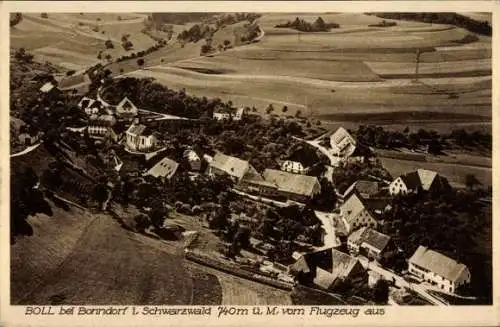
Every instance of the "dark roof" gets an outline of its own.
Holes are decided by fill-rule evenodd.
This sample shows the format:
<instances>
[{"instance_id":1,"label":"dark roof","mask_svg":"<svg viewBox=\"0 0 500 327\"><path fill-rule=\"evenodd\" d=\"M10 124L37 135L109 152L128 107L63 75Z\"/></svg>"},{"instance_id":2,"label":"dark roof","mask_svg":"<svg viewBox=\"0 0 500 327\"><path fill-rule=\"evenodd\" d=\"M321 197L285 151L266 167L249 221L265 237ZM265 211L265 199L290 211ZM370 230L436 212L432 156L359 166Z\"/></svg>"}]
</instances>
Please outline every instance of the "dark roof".
<instances>
[{"instance_id":1,"label":"dark roof","mask_svg":"<svg viewBox=\"0 0 500 327\"><path fill-rule=\"evenodd\" d=\"M344 192L343 196L345 197L349 196L352 192L356 191L363 197L369 197L377 195L380 191L379 185L378 182L373 181L361 180L360 180L355 182Z\"/></svg>"},{"instance_id":2,"label":"dark roof","mask_svg":"<svg viewBox=\"0 0 500 327\"><path fill-rule=\"evenodd\" d=\"M354 232L349 236L349 240L358 244L359 245L365 243L377 249L382 252L386 247L391 239L390 236L386 235L375 230L367 227L362 227L362 228Z\"/></svg>"},{"instance_id":3,"label":"dark roof","mask_svg":"<svg viewBox=\"0 0 500 327\"><path fill-rule=\"evenodd\" d=\"M401 178L405 184L408 189L418 189L421 187L420 180L418 173L415 171L413 172L412 172L402 175Z\"/></svg>"}]
</instances>

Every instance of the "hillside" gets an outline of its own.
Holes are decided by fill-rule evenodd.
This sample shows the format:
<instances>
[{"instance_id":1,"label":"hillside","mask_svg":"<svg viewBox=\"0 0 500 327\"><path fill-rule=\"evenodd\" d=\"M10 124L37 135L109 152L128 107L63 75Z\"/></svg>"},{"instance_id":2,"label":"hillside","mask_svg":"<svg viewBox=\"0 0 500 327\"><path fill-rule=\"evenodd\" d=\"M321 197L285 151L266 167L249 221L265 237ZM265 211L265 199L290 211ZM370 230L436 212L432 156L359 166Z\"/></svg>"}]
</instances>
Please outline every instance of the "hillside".
<instances>
[{"instance_id":1,"label":"hillside","mask_svg":"<svg viewBox=\"0 0 500 327\"><path fill-rule=\"evenodd\" d=\"M170 61L166 55L163 63L154 62L146 68L130 73L134 77L151 77L171 88L179 89L184 88L190 93L199 96L217 96L226 101L230 100L238 106L255 106L262 114L268 104L273 104L278 115L285 104L288 108L287 115L293 115L298 109L303 114L329 119L327 115L346 113L386 113L395 112L408 113L406 119L410 118L410 112L419 112L461 114L470 113L472 106L478 119L491 117L491 38L481 35L471 36L471 32L455 26L396 20L397 25L390 27L368 27L381 22L380 18L359 13L317 14L265 14L256 21L266 34L260 42L234 48L212 56ZM319 15L327 22L337 23L341 26L328 32L314 33L304 33L285 28L274 28L277 24L292 20L298 16L312 23ZM415 71L416 49L420 49L420 60L418 80Z\"/></svg>"}]
</instances>

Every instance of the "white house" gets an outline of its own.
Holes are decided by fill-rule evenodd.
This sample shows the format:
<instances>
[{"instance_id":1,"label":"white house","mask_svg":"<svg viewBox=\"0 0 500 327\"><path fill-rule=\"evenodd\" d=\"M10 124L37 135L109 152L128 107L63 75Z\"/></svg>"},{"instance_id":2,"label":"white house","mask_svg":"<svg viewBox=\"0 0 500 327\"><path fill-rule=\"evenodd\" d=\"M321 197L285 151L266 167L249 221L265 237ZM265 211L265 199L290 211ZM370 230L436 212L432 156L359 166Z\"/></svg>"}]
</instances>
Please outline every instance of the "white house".
<instances>
[{"instance_id":1,"label":"white house","mask_svg":"<svg viewBox=\"0 0 500 327\"><path fill-rule=\"evenodd\" d=\"M454 293L460 288L470 283L471 279L471 275L469 269L465 265L435 251L429 249L420 245L408 262L409 264L409 272L421 279L430 283L436 286L440 289L447 292Z\"/></svg>"},{"instance_id":2,"label":"white house","mask_svg":"<svg viewBox=\"0 0 500 327\"><path fill-rule=\"evenodd\" d=\"M289 160L285 160L281 165L281 170L292 173L297 174L305 174L307 173L307 169L299 162Z\"/></svg>"},{"instance_id":3,"label":"white house","mask_svg":"<svg viewBox=\"0 0 500 327\"><path fill-rule=\"evenodd\" d=\"M229 111L216 110L215 112L214 110L213 117L216 120L222 121L220 120L229 120L231 119L231 115Z\"/></svg>"},{"instance_id":4,"label":"white house","mask_svg":"<svg viewBox=\"0 0 500 327\"><path fill-rule=\"evenodd\" d=\"M156 137L149 131L145 125L139 124L133 124L126 130L126 147L131 150L138 151L148 150L153 149L156 145Z\"/></svg>"}]
</instances>

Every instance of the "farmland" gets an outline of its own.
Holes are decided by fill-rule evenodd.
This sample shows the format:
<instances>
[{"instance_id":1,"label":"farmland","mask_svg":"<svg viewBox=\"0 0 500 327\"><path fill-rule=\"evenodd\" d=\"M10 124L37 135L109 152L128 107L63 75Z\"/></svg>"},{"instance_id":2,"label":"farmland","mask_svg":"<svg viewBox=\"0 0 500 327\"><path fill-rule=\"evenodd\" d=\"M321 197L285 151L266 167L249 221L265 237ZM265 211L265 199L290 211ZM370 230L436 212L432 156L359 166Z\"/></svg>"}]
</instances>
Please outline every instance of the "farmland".
<instances>
[{"instance_id":1,"label":"farmland","mask_svg":"<svg viewBox=\"0 0 500 327\"><path fill-rule=\"evenodd\" d=\"M156 61L146 64L146 68L128 73L136 77L151 77L174 89L185 88L188 93L201 96L216 96L240 106L255 106L261 114L267 105L274 104L276 114L282 114L280 109L284 106L288 107L287 115L293 115L296 111L325 120L330 120L336 115L347 113L387 113L396 112L407 113L407 119L411 122L411 112L471 114L474 107L475 121L491 119L491 38L479 35L473 38L470 32L453 26L404 21L396 21L398 25L391 27L368 27L382 20L376 17L357 13L321 14L325 21L340 24L340 28L318 33L300 33L292 29L273 27L278 24L300 17L312 22L319 14L265 14L257 21L266 34L260 42L237 47L209 57L195 57L171 61L166 54L163 63ZM421 49L419 73L419 80L415 82L415 49ZM433 122L433 117L427 117L424 121Z\"/></svg>"},{"instance_id":2,"label":"farmland","mask_svg":"<svg viewBox=\"0 0 500 327\"><path fill-rule=\"evenodd\" d=\"M155 41L140 32L144 27L143 22L146 16L139 14L132 14L50 13L47 18L42 18L39 13L28 13L23 15L23 20L17 25L11 29L11 48L18 48L23 47L35 55L35 60L42 62L48 61L62 68L80 70L101 61L96 57L101 50L105 54L110 54L114 59L127 53L120 45L122 36L126 34L130 34L129 40L134 44L134 51L143 50L153 45ZM106 49L105 44L106 40L111 40L114 45L113 49Z\"/></svg>"}]
</instances>

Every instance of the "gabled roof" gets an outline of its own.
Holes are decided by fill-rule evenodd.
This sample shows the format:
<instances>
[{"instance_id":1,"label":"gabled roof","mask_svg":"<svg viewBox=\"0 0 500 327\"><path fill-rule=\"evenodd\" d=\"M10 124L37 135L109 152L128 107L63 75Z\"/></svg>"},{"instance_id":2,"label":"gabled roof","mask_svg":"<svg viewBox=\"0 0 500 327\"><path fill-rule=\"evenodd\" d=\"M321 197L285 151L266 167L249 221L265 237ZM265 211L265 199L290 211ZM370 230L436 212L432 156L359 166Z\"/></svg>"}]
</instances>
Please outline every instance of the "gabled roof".
<instances>
[{"instance_id":1,"label":"gabled roof","mask_svg":"<svg viewBox=\"0 0 500 327\"><path fill-rule=\"evenodd\" d=\"M250 168L254 169L249 163L249 162L238 158L226 155L220 152L217 152L210 163L210 166L223 171L229 175L238 178L236 179L241 179L247 172Z\"/></svg>"},{"instance_id":2,"label":"gabled roof","mask_svg":"<svg viewBox=\"0 0 500 327\"><path fill-rule=\"evenodd\" d=\"M418 169L417 171L422 187L423 190L428 191L431 187L432 184L437 176L437 173L433 171L422 169Z\"/></svg>"},{"instance_id":3,"label":"gabled roof","mask_svg":"<svg viewBox=\"0 0 500 327\"><path fill-rule=\"evenodd\" d=\"M340 151L343 155L348 156L352 155L356 148L356 140L351 136L347 130L340 126L330 137L330 145L334 151Z\"/></svg>"},{"instance_id":4,"label":"gabled roof","mask_svg":"<svg viewBox=\"0 0 500 327\"><path fill-rule=\"evenodd\" d=\"M429 191L434 182L439 178L438 174L433 171L422 169L418 169L415 171L402 175L401 178L404 182L407 188L413 190L417 189L421 189L425 191Z\"/></svg>"},{"instance_id":5,"label":"gabled roof","mask_svg":"<svg viewBox=\"0 0 500 327\"><path fill-rule=\"evenodd\" d=\"M369 197L377 195L380 191L379 184L374 181L360 180L355 182L344 192L343 196L345 197L349 196L352 192L357 191L362 197L366 197L365 196Z\"/></svg>"},{"instance_id":6,"label":"gabled roof","mask_svg":"<svg viewBox=\"0 0 500 327\"><path fill-rule=\"evenodd\" d=\"M320 251L311 253L304 256L310 270L316 271L316 275L314 282L318 285L326 289L330 287L333 282L338 278L349 278L355 267L359 263L357 259L334 248L331 248Z\"/></svg>"},{"instance_id":7,"label":"gabled roof","mask_svg":"<svg viewBox=\"0 0 500 327\"><path fill-rule=\"evenodd\" d=\"M263 178L267 181L276 184L279 190L290 193L301 195L310 196L314 195L314 191L316 186L320 184L317 178L313 176L302 175L290 173L278 170L270 169L266 169L263 174Z\"/></svg>"},{"instance_id":8,"label":"gabled roof","mask_svg":"<svg viewBox=\"0 0 500 327\"><path fill-rule=\"evenodd\" d=\"M124 113L136 113L138 109L137 108L132 102L131 100L130 100L126 97L124 97L116 107L117 112Z\"/></svg>"},{"instance_id":9,"label":"gabled roof","mask_svg":"<svg viewBox=\"0 0 500 327\"><path fill-rule=\"evenodd\" d=\"M366 208L364 204L360 198L356 193L354 193L342 204L341 209L341 211L344 215L345 220L350 224L362 211L366 209Z\"/></svg>"},{"instance_id":10,"label":"gabled roof","mask_svg":"<svg viewBox=\"0 0 500 327\"><path fill-rule=\"evenodd\" d=\"M175 173L179 165L178 163L166 157L165 157L156 164L143 175L150 175L154 177L162 177L171 178Z\"/></svg>"},{"instance_id":11,"label":"gabled roof","mask_svg":"<svg viewBox=\"0 0 500 327\"><path fill-rule=\"evenodd\" d=\"M361 245L365 243L375 248L381 252L385 249L391 239L390 236L384 234L367 227L362 227L351 234L348 238L348 240L357 244Z\"/></svg>"},{"instance_id":12,"label":"gabled roof","mask_svg":"<svg viewBox=\"0 0 500 327\"><path fill-rule=\"evenodd\" d=\"M84 96L80 101L78 104L78 107L84 109L88 108L88 107L92 106L92 105L96 100L89 98Z\"/></svg>"},{"instance_id":13,"label":"gabled roof","mask_svg":"<svg viewBox=\"0 0 500 327\"><path fill-rule=\"evenodd\" d=\"M151 135L151 133L148 133L147 128L148 127L142 124L131 124L129 128L127 129L126 133L128 133L139 136L140 135Z\"/></svg>"},{"instance_id":14,"label":"gabled roof","mask_svg":"<svg viewBox=\"0 0 500 327\"><path fill-rule=\"evenodd\" d=\"M451 281L456 281L460 276L464 270L468 270L467 266L463 264L459 263L452 259L446 256L435 251L429 249L423 246L419 246L413 255L408 261L421 267L429 270Z\"/></svg>"}]
</instances>

